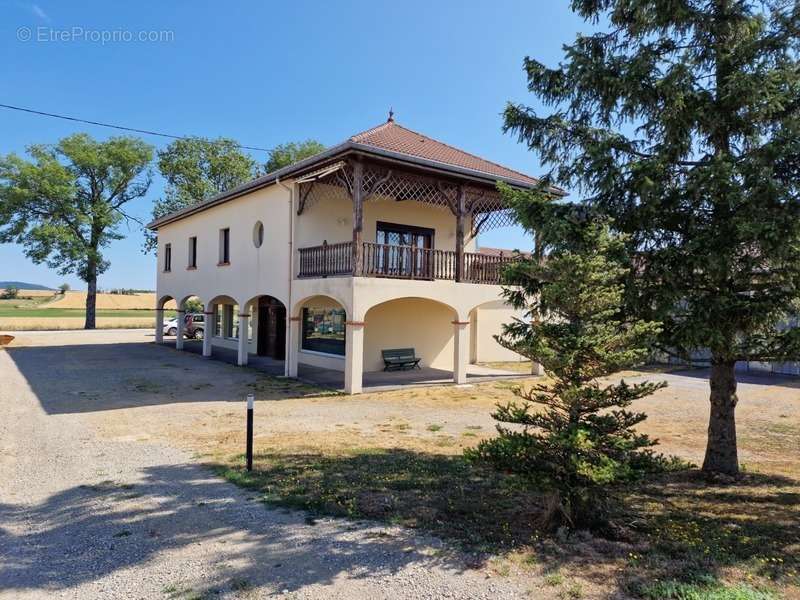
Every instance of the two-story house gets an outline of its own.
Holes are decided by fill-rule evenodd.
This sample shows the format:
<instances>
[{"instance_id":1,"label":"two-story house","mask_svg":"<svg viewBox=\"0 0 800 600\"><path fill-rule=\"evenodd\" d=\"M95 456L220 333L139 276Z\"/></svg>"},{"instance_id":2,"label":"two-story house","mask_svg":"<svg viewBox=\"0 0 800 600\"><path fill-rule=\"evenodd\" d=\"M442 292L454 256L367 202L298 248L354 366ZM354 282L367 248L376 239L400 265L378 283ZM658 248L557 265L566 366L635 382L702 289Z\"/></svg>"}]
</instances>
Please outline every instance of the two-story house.
<instances>
[{"instance_id":1,"label":"two-story house","mask_svg":"<svg viewBox=\"0 0 800 600\"><path fill-rule=\"evenodd\" d=\"M519 188L534 187L537 180L402 127L390 115L389 120L321 153L150 223L158 236L157 341L162 342L163 303L174 298L181 314L187 299L197 295L205 306L204 356L212 356L215 346L238 350L238 364L245 365L251 353L285 361L285 375L295 378L305 365L344 372L344 389L351 394L361 392L363 373L384 369L381 350L413 347L423 366L452 371L455 383L464 383L472 363L518 359L492 338L516 314L502 299L499 267L511 255L477 248L477 235L491 228L509 225L513 221L495 187L499 180ZM185 341L179 330L175 347L182 348Z\"/></svg>"}]
</instances>

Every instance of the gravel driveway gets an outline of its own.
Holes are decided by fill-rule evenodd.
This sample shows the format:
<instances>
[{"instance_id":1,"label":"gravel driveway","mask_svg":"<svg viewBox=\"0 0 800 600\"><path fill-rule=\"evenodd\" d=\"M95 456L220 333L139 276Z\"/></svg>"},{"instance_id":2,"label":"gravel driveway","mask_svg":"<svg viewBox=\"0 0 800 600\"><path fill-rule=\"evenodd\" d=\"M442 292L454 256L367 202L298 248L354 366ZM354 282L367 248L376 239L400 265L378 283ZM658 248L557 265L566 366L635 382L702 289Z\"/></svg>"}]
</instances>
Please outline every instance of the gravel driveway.
<instances>
[{"instance_id":1,"label":"gravel driveway","mask_svg":"<svg viewBox=\"0 0 800 600\"><path fill-rule=\"evenodd\" d=\"M71 360L69 344L93 344L99 357L103 355L103 344L130 341L131 350L169 354L170 350L143 344L144 333L109 332L30 335L34 345L52 344L53 350L35 364L25 363L24 347L0 352L0 598L252 598L270 596L301 598L515 598L528 594L523 581L489 576L489 571L469 567L466 559L437 540L390 527L331 519L311 520L302 513L267 508L249 494L211 475L184 451L149 441L138 441L135 429L128 439L99 437L87 411L45 411L46 406L69 404L69 382L59 383L59 367ZM105 391L113 400L114 388Z\"/></svg>"}]
</instances>

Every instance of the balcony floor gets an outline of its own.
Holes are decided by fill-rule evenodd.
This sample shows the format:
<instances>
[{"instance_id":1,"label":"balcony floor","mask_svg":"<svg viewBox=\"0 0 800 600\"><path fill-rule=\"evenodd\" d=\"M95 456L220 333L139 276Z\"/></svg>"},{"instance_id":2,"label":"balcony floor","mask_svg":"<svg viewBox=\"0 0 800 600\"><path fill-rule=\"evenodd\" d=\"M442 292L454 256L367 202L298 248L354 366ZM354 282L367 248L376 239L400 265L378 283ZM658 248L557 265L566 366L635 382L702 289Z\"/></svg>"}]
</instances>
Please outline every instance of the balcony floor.
<instances>
[{"instance_id":1,"label":"balcony floor","mask_svg":"<svg viewBox=\"0 0 800 600\"><path fill-rule=\"evenodd\" d=\"M453 375L451 371L426 367L416 370L384 372L364 372L363 377L362 392L384 391L409 387L418 387L453 384ZM298 369L298 379L307 383L340 391L344 390L344 372L301 364ZM495 369L477 365L468 365L467 384L496 380L516 379L524 376L517 372ZM282 376L284 372L284 362L265 357L249 354L247 366L273 376ZM232 364L237 363L237 350L215 346L212 351L212 358ZM184 350L198 355L202 354L202 342L194 340L184 340ZM163 344L174 347L174 338L166 338Z\"/></svg>"}]
</instances>

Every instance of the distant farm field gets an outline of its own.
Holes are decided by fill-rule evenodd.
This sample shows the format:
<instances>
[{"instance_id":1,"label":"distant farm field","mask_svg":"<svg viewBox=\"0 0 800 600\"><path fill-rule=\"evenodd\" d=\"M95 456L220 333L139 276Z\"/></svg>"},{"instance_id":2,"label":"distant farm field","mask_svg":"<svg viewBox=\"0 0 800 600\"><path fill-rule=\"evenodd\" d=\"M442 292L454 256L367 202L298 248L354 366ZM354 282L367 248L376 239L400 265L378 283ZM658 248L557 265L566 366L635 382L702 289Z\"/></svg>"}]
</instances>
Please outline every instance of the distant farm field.
<instances>
[{"instance_id":1,"label":"distant farm field","mask_svg":"<svg viewBox=\"0 0 800 600\"><path fill-rule=\"evenodd\" d=\"M65 295L35 290L20 290L19 298L0 300L0 330L9 331L77 329L84 328L86 292L69 292ZM98 328L149 328L155 326L155 294L126 295L98 294L97 299L96 323ZM168 310L164 313L166 318L174 316L174 310Z\"/></svg>"}]
</instances>

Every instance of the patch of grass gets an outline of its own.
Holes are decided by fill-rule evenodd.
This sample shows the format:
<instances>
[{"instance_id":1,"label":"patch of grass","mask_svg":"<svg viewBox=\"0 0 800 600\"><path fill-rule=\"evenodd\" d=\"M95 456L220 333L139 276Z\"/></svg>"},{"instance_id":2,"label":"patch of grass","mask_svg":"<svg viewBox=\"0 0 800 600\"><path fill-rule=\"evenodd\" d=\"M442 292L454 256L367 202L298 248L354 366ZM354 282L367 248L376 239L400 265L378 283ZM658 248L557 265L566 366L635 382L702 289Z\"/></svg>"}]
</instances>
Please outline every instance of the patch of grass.
<instances>
[{"instance_id":1,"label":"patch of grass","mask_svg":"<svg viewBox=\"0 0 800 600\"><path fill-rule=\"evenodd\" d=\"M473 547L480 545L497 546L531 538L531 520L514 518L520 511L520 505L534 506L536 495L515 487L510 478L489 470L475 468L459 455L451 456L411 452L398 449L368 448L348 451L336 456L323 456L319 454L256 454L254 471L248 473L243 467L243 457L239 456L230 465L216 465L217 472L233 483L261 492L263 500L271 504L307 510L315 514L376 519L434 532ZM487 513L487 507L492 507L491 519Z\"/></svg>"},{"instance_id":2,"label":"patch of grass","mask_svg":"<svg viewBox=\"0 0 800 600\"><path fill-rule=\"evenodd\" d=\"M549 586L554 587L561 585L564 581L564 578L562 574L557 572L549 573L544 576L544 583Z\"/></svg>"},{"instance_id":3,"label":"patch of grass","mask_svg":"<svg viewBox=\"0 0 800 600\"><path fill-rule=\"evenodd\" d=\"M576 582L572 582L559 592L559 597L565 600L577 600L583 597L584 593L583 588L580 583Z\"/></svg>"},{"instance_id":4,"label":"patch of grass","mask_svg":"<svg viewBox=\"0 0 800 600\"><path fill-rule=\"evenodd\" d=\"M640 591L641 597L651 600L777 600L778 596L769 591L756 589L746 584L740 584L729 586L718 583L705 584L701 583L685 583L672 580L645 584Z\"/></svg>"},{"instance_id":5,"label":"patch of grass","mask_svg":"<svg viewBox=\"0 0 800 600\"><path fill-rule=\"evenodd\" d=\"M113 534L113 537L117 538L126 537L132 535L132 532L128 530L123 530Z\"/></svg>"},{"instance_id":6,"label":"patch of grass","mask_svg":"<svg viewBox=\"0 0 800 600\"><path fill-rule=\"evenodd\" d=\"M438 424L431 424L426 427L427 430L431 432L435 432L439 431L443 429L443 426Z\"/></svg>"}]
</instances>

